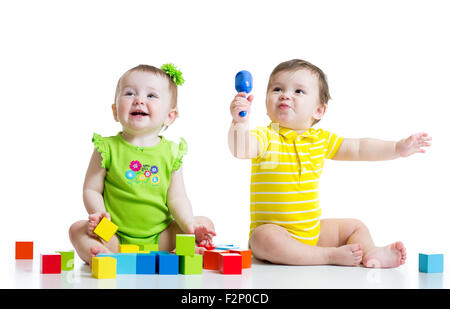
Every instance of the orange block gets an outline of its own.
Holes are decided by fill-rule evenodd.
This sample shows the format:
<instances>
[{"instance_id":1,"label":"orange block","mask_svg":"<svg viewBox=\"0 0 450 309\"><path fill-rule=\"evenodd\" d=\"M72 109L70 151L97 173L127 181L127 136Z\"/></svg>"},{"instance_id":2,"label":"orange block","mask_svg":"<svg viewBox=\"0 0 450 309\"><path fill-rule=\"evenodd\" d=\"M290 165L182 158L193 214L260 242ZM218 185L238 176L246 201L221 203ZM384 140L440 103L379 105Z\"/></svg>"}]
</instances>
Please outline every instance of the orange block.
<instances>
[{"instance_id":1,"label":"orange block","mask_svg":"<svg viewBox=\"0 0 450 309\"><path fill-rule=\"evenodd\" d=\"M233 249L228 251L231 253L237 253L241 255L242 255L242 268L251 268L252 260L252 251L250 250L237 249Z\"/></svg>"},{"instance_id":2,"label":"orange block","mask_svg":"<svg viewBox=\"0 0 450 309\"><path fill-rule=\"evenodd\" d=\"M33 242L31 241L16 241L15 246L15 259L33 259Z\"/></svg>"},{"instance_id":3,"label":"orange block","mask_svg":"<svg viewBox=\"0 0 450 309\"><path fill-rule=\"evenodd\" d=\"M204 252L203 257L203 267L204 269L215 270L219 270L220 266L220 254L222 253L226 253L229 251L221 250L208 250Z\"/></svg>"}]
</instances>

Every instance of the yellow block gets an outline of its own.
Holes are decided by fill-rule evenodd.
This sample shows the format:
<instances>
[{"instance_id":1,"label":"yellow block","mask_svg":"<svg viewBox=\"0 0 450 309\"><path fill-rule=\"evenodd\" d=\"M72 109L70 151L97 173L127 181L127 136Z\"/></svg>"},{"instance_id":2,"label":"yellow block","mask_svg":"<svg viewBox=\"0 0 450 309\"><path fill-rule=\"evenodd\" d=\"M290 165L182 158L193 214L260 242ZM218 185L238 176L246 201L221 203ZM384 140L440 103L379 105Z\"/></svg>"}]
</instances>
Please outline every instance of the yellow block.
<instances>
[{"instance_id":1,"label":"yellow block","mask_svg":"<svg viewBox=\"0 0 450 309\"><path fill-rule=\"evenodd\" d=\"M105 217L103 217L101 221L99 223L94 230L94 233L98 235L100 237L107 242L108 242L118 229L118 226L113 223Z\"/></svg>"},{"instance_id":2,"label":"yellow block","mask_svg":"<svg viewBox=\"0 0 450 309\"><path fill-rule=\"evenodd\" d=\"M107 279L116 278L117 261L115 258L111 257L93 257L91 262L92 274L93 277L99 279Z\"/></svg>"},{"instance_id":3,"label":"yellow block","mask_svg":"<svg viewBox=\"0 0 450 309\"><path fill-rule=\"evenodd\" d=\"M119 253L140 253L140 250L138 245L128 244L119 244Z\"/></svg>"}]
</instances>

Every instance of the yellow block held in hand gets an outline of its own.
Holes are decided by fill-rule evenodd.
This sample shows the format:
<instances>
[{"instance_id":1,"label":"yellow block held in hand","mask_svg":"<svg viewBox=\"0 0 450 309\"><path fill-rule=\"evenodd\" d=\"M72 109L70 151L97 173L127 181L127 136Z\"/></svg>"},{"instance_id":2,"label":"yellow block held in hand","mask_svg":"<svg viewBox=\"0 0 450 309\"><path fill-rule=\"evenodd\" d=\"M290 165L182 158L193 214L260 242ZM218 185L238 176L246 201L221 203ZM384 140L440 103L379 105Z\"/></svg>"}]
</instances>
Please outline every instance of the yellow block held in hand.
<instances>
[{"instance_id":1,"label":"yellow block held in hand","mask_svg":"<svg viewBox=\"0 0 450 309\"><path fill-rule=\"evenodd\" d=\"M108 242L118 229L118 226L116 225L105 217L103 217L96 227L93 232L101 238L107 242Z\"/></svg>"}]
</instances>

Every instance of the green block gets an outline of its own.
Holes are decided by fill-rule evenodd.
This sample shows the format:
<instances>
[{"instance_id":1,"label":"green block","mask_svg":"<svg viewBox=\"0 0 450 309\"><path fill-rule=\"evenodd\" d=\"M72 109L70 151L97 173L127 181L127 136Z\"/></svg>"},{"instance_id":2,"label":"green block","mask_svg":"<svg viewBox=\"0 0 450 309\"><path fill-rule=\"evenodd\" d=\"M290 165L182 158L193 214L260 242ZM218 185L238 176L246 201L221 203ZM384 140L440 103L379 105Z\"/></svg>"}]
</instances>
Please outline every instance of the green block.
<instances>
[{"instance_id":1,"label":"green block","mask_svg":"<svg viewBox=\"0 0 450 309\"><path fill-rule=\"evenodd\" d=\"M143 245L139 245L141 251L158 251L159 249L159 248L158 244L145 244Z\"/></svg>"},{"instance_id":2,"label":"green block","mask_svg":"<svg viewBox=\"0 0 450 309\"><path fill-rule=\"evenodd\" d=\"M203 264L203 256L198 254L194 254L196 255L188 256L180 256L180 266L179 270L181 274L188 275L198 274L202 274Z\"/></svg>"},{"instance_id":3,"label":"green block","mask_svg":"<svg viewBox=\"0 0 450 309\"><path fill-rule=\"evenodd\" d=\"M68 251L55 251L61 254L61 270L64 271L69 271L74 269L74 251L72 250Z\"/></svg>"},{"instance_id":4,"label":"green block","mask_svg":"<svg viewBox=\"0 0 450 309\"><path fill-rule=\"evenodd\" d=\"M195 235L187 234L177 234L176 237L176 254L182 256L191 256L195 254Z\"/></svg>"}]
</instances>

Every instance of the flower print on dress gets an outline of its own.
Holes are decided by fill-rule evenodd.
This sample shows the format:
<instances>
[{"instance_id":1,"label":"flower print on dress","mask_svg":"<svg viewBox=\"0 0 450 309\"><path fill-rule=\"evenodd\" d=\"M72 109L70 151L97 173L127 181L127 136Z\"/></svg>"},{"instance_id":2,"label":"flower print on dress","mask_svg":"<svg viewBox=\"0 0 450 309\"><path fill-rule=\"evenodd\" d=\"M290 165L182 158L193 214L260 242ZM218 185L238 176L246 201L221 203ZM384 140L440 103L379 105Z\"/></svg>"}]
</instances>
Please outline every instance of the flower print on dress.
<instances>
[{"instance_id":1,"label":"flower print on dress","mask_svg":"<svg viewBox=\"0 0 450 309\"><path fill-rule=\"evenodd\" d=\"M156 166L152 166L150 170L151 173L154 174L158 173L158 169L159 170L157 166L155 165Z\"/></svg>"},{"instance_id":2,"label":"flower print on dress","mask_svg":"<svg viewBox=\"0 0 450 309\"><path fill-rule=\"evenodd\" d=\"M131 179L135 178L136 174L134 171L128 170L125 175L127 179L133 180Z\"/></svg>"},{"instance_id":3,"label":"flower print on dress","mask_svg":"<svg viewBox=\"0 0 450 309\"><path fill-rule=\"evenodd\" d=\"M147 171L144 172L145 177L150 177L151 176L151 172L147 170Z\"/></svg>"},{"instance_id":4,"label":"flower print on dress","mask_svg":"<svg viewBox=\"0 0 450 309\"><path fill-rule=\"evenodd\" d=\"M131 170L136 172L140 170L142 166L140 162L136 160L135 161L131 161L130 166L129 166Z\"/></svg>"},{"instance_id":5,"label":"flower print on dress","mask_svg":"<svg viewBox=\"0 0 450 309\"><path fill-rule=\"evenodd\" d=\"M155 184L159 184L160 180L160 177L157 175L153 175L151 179L152 183Z\"/></svg>"}]
</instances>

